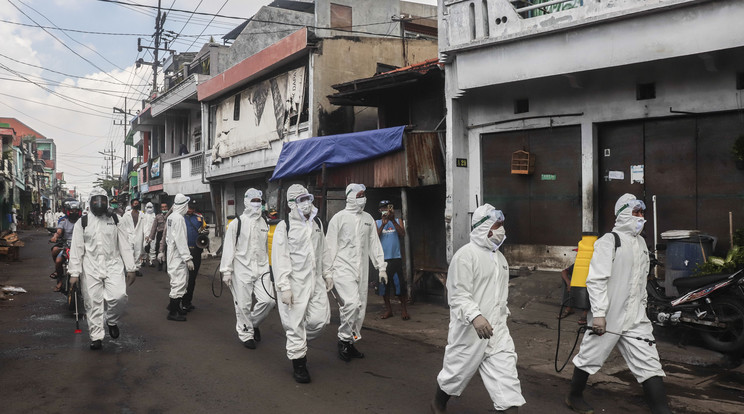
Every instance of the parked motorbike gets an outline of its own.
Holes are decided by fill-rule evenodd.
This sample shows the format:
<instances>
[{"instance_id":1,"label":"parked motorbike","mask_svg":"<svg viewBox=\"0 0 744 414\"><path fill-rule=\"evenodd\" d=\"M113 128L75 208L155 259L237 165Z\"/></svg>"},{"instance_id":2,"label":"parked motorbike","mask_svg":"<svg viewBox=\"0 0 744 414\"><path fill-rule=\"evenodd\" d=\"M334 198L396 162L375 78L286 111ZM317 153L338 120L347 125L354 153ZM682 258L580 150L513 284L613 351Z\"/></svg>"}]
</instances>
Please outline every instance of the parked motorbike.
<instances>
[{"instance_id":1,"label":"parked motorbike","mask_svg":"<svg viewBox=\"0 0 744 414\"><path fill-rule=\"evenodd\" d=\"M718 352L731 353L744 351L744 268L732 274L718 274L681 278L674 280L673 284L681 294L675 297L666 296L664 287L652 276L647 283L648 300L647 305L647 315L654 324L662 326L682 326L698 330L707 347Z\"/></svg>"}]
</instances>

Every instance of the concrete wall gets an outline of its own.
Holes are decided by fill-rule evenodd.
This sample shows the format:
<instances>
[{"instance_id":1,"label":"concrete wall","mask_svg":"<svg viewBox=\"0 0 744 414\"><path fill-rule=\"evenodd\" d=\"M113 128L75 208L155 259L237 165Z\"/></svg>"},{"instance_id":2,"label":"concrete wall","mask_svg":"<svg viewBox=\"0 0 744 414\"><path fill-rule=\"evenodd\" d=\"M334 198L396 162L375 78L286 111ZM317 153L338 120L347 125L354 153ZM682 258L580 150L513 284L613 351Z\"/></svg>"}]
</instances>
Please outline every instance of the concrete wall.
<instances>
[{"instance_id":1,"label":"concrete wall","mask_svg":"<svg viewBox=\"0 0 744 414\"><path fill-rule=\"evenodd\" d=\"M391 16L400 15L400 0L379 0L369 1L347 0L315 0L315 27L320 28L331 27L331 3L352 7L352 34L348 31L316 29L316 34L321 37L346 36L370 36L374 34L381 35L400 36L400 23L392 21ZM384 22L390 22L390 24L380 24ZM359 32L366 32L370 34Z\"/></svg>"},{"instance_id":2,"label":"concrete wall","mask_svg":"<svg viewBox=\"0 0 744 414\"><path fill-rule=\"evenodd\" d=\"M323 39L317 52L312 55L310 100L309 105L312 111L311 117L315 135L325 135L353 130L355 111L360 110L353 107L340 107L329 103L327 96L336 92L332 85L371 76L375 73L378 62L396 66L404 66L401 39L358 37L341 38ZM407 58L410 63L420 62L437 56L437 41L418 40L407 40ZM375 110L366 108L365 113Z\"/></svg>"},{"instance_id":3,"label":"concrete wall","mask_svg":"<svg viewBox=\"0 0 744 414\"><path fill-rule=\"evenodd\" d=\"M227 53L225 64L222 71L253 55L305 26L313 26L314 18L312 14L290 10L263 6L254 16L230 47ZM290 23L291 25L277 23Z\"/></svg>"}]
</instances>

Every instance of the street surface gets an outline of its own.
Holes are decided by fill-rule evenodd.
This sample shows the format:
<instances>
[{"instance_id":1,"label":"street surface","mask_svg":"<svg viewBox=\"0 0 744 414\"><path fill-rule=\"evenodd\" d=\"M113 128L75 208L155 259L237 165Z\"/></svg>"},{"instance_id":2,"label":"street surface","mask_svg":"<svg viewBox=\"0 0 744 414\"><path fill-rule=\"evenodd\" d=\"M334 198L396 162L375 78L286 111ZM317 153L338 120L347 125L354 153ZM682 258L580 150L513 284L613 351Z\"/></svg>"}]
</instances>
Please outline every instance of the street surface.
<instances>
[{"instance_id":1,"label":"street surface","mask_svg":"<svg viewBox=\"0 0 744 414\"><path fill-rule=\"evenodd\" d=\"M120 324L121 337L115 340L105 336L103 351L90 351L86 322L81 321L82 334L76 334L74 317L66 308L65 297L52 291L53 283L47 276L52 270L47 231L27 230L20 234L26 245L21 251L22 262L0 263L0 285L21 286L29 292L0 301L0 388L3 398L1 413L230 413L245 412L268 413L425 413L436 388L436 376L441 366L446 325L446 309L440 305L417 303L408 308L413 320L401 322L395 302L396 317L386 321L374 320L381 309L379 298L371 298L366 319L372 329L365 329L359 347L367 358L346 363L337 358L336 347L337 309L332 303L333 319L320 338L310 343L307 363L313 382L306 385L294 383L290 361L286 358L283 332L275 310L261 328L263 340L255 351L243 347L234 331L234 312L229 291L225 288L221 297L213 297L210 285L217 260L204 260L193 301L197 309L188 315L188 322L166 321L169 284L166 273L147 267L128 292L130 301ZM519 373L526 402L520 413L570 413L562 402L572 367L570 363L562 374L551 373L555 344L554 315L542 323L529 320L531 304L512 302L512 331L519 356ZM710 387L711 378L719 378L722 369L715 367L700 368L681 362L672 367L684 374L669 378L672 407L676 413L744 412L743 392L735 387L742 371L725 371L735 384L727 388ZM624 369L599 374L587 391L587 399L599 413L647 413L640 388ZM451 399L448 412L486 413L494 410L477 374L461 398ZM575 336L567 338L577 325L566 323L562 352L564 359ZM519 287L512 287L516 294L523 294ZM544 297L534 303L547 302Z\"/></svg>"}]
</instances>

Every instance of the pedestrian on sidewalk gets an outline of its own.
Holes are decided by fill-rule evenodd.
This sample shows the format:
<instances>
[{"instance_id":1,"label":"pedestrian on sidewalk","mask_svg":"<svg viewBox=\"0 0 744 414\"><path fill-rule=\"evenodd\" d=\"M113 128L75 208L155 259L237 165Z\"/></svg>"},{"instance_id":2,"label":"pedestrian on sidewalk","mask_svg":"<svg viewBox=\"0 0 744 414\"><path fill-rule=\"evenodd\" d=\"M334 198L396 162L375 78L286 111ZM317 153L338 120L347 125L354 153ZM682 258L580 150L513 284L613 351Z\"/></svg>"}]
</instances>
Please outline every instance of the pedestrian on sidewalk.
<instances>
[{"instance_id":1,"label":"pedestrian on sidewalk","mask_svg":"<svg viewBox=\"0 0 744 414\"><path fill-rule=\"evenodd\" d=\"M362 339L361 330L366 310L368 286L368 256L379 273L379 280L387 282L386 266L382 246L375 230L376 226L373 217L364 211L366 203L365 185L352 183L346 187L346 207L335 215L329 222L326 239L331 258L332 279L340 298L340 325L338 329L338 352L341 359L348 362L353 358L363 358L364 354L356 349L355 343Z\"/></svg>"},{"instance_id":2,"label":"pedestrian on sidewalk","mask_svg":"<svg viewBox=\"0 0 744 414\"><path fill-rule=\"evenodd\" d=\"M167 268L170 279L170 288L167 320L186 321L186 310L183 306L183 298L186 293L189 276L189 272L194 269L194 263L188 245L186 224L184 219L184 215L188 208L189 197L180 193L175 196L173 208L166 222L167 264Z\"/></svg>"},{"instance_id":3,"label":"pedestrian on sidewalk","mask_svg":"<svg viewBox=\"0 0 744 414\"><path fill-rule=\"evenodd\" d=\"M582 397L589 375L596 373L602 366L612 350L617 347L637 381L643 385L644 394L653 414L670 414L663 382L664 374L656 346L633 338L645 338L653 340L653 327L646 313L646 283L650 262L648 250L644 240L640 235L645 223L645 204L631 194L623 194L615 205L616 222L613 231L596 240L586 283L592 309L587 320L594 333L584 335L579 352L573 359L575 367L569 392L564 402L576 412L587 414L595 411Z\"/></svg>"},{"instance_id":4,"label":"pedestrian on sidewalk","mask_svg":"<svg viewBox=\"0 0 744 414\"><path fill-rule=\"evenodd\" d=\"M268 237L269 227L262 215L262 191L250 187L245 193L243 213L229 224L225 236L220 267L222 278L232 293L235 307L236 319L236 329L239 338L246 348L256 349L256 342L262 341L259 326L274 307L275 303L268 291L271 287L268 251ZM253 295L257 300L253 305Z\"/></svg>"},{"instance_id":5,"label":"pedestrian on sidewalk","mask_svg":"<svg viewBox=\"0 0 744 414\"><path fill-rule=\"evenodd\" d=\"M287 189L287 203L290 209L287 220L279 222L276 226L273 236L271 252L272 258L271 262L276 284L277 293L280 297L278 307L281 320L287 336L286 346L288 359L292 360L294 380L299 383L309 383L311 379L307 367L307 342L319 336L322 330L330 321L330 306L327 293L335 286L330 273L330 258L328 253L321 220L317 216L318 210L313 204L314 197L302 185L294 184Z\"/></svg>"},{"instance_id":6,"label":"pedestrian on sidewalk","mask_svg":"<svg viewBox=\"0 0 744 414\"><path fill-rule=\"evenodd\" d=\"M444 413L450 396L460 396L477 370L478 371L498 413L517 413L519 407L525 404L517 371L517 355L507 325L509 311L507 307L509 272L508 262L499 250L506 238L503 213L489 204L484 204L474 211L471 223L470 242L458 250L453 257L448 270L447 285L450 310L450 322L442 369L437 378L438 388L431 406L433 413Z\"/></svg>"},{"instance_id":7,"label":"pedestrian on sidewalk","mask_svg":"<svg viewBox=\"0 0 744 414\"><path fill-rule=\"evenodd\" d=\"M89 333L91 341L90 350L102 349L102 341L105 335L104 322L108 327L109 335L116 340L120 334L118 323L127 302L126 285L127 281L131 284L135 278L136 266L133 259L133 255L126 231L118 224L118 220L108 215L108 197L102 188L97 187L91 190L89 204L92 213L76 221L72 236L69 264L70 282L71 288L80 281L87 317Z\"/></svg>"},{"instance_id":8,"label":"pedestrian on sidewalk","mask_svg":"<svg viewBox=\"0 0 744 414\"><path fill-rule=\"evenodd\" d=\"M398 298L401 304L401 316L403 320L409 320L410 318L406 308L406 298L407 288L403 271L400 246L400 238L405 237L405 224L402 219L395 218L394 205L388 200L382 200L378 205L381 216L381 220L376 220L377 232L383 251L385 262L387 263L386 272L389 276L388 280L381 280L378 289L379 295L383 296L385 305L385 312L380 315L380 319L386 319L393 316L390 296L394 293Z\"/></svg>"}]
</instances>

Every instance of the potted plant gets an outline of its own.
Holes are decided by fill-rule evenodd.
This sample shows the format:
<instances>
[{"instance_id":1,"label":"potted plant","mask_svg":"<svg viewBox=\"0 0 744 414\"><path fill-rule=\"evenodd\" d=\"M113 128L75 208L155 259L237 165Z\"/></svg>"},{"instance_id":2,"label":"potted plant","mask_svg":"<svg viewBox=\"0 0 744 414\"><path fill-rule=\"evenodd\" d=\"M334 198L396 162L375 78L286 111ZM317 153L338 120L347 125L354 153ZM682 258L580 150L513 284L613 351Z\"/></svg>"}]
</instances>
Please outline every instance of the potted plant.
<instances>
[{"instance_id":1,"label":"potted plant","mask_svg":"<svg viewBox=\"0 0 744 414\"><path fill-rule=\"evenodd\" d=\"M732 153L734 157L736 164L737 169L744 170L744 134L740 134L735 141L732 148Z\"/></svg>"}]
</instances>

